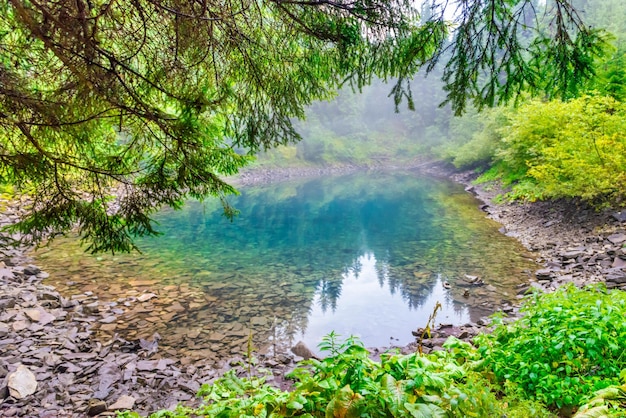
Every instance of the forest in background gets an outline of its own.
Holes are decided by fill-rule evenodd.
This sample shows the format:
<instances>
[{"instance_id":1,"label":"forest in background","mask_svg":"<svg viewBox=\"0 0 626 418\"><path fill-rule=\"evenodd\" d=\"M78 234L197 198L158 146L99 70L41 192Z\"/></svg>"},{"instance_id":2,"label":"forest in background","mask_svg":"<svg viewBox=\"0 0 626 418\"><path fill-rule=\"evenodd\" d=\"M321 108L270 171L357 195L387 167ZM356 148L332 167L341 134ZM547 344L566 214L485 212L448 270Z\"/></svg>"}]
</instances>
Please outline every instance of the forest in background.
<instances>
[{"instance_id":1,"label":"forest in background","mask_svg":"<svg viewBox=\"0 0 626 418\"><path fill-rule=\"evenodd\" d=\"M390 164L405 164L434 159L447 161L460 169L473 169L483 173L481 180L500 180L510 191L506 197L533 200L566 197L579 197L596 205L618 204L622 201L626 179L626 28L626 3L619 0L590 1L578 0L574 3L589 25L606 28L613 38L604 58L595 62L595 76L564 100L548 98L524 98L515 104L490 108L479 112L471 108L462 116L456 117L449 106L439 106L446 99L440 72L436 69L426 77L418 75L411 83L415 107L413 112L401 106L396 109L391 98L391 85L378 80L360 92L345 87L333 101L315 103L307 109L306 120L296 123L297 129L303 138L301 142L269 151L258 156L257 166L340 165L345 164L367 166Z\"/></svg>"}]
</instances>

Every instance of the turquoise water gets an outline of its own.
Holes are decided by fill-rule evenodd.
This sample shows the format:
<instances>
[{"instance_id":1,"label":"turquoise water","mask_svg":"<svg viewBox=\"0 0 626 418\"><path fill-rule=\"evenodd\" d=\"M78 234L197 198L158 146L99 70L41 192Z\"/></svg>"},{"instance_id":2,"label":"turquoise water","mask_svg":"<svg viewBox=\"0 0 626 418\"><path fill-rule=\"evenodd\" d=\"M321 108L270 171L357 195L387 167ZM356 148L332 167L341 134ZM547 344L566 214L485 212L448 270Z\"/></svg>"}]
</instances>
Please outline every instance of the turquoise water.
<instances>
[{"instance_id":1,"label":"turquoise water","mask_svg":"<svg viewBox=\"0 0 626 418\"><path fill-rule=\"evenodd\" d=\"M62 240L37 255L53 276L53 284L70 292L90 290L110 294L110 299L129 292L152 291L160 296L151 301L151 311L139 316L138 329L127 325L126 330L131 336L157 330L168 345L190 353L216 353L216 358L246 350L243 342L251 330L255 344L260 350L283 349L301 339L314 348L322 336L333 330L344 335L358 335L369 347L412 342L411 331L423 326L438 301L444 307L437 317L437 323L462 324L488 314L503 303L515 300L516 285L528 280L528 271L537 268L518 242L497 232L500 225L486 218L478 208L479 203L457 184L408 172L369 172L340 176L309 179L242 188L241 195L229 200L241 212L232 222L223 216L219 202L189 202L181 211L163 210L157 216L162 237L138 240L143 255L90 257L80 253L77 244ZM466 283L465 275L480 276L486 285L473 288ZM166 317L176 300L186 309Z\"/></svg>"}]
</instances>

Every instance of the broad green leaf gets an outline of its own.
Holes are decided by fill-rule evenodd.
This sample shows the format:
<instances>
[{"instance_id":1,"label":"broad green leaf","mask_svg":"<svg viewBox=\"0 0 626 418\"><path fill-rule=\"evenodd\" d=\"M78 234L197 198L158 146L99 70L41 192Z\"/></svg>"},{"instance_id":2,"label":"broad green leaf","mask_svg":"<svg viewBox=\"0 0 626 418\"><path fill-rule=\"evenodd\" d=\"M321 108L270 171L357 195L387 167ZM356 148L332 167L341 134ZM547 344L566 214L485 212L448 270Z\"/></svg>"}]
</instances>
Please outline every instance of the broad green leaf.
<instances>
[{"instance_id":1,"label":"broad green leaf","mask_svg":"<svg viewBox=\"0 0 626 418\"><path fill-rule=\"evenodd\" d=\"M355 418L360 416L359 405L360 401L364 398L360 394L354 393L350 387L346 385L346 386L339 390L327 406L325 414L326 418Z\"/></svg>"},{"instance_id":2,"label":"broad green leaf","mask_svg":"<svg viewBox=\"0 0 626 418\"><path fill-rule=\"evenodd\" d=\"M412 403L405 403L404 406L406 410L410 413L412 417L417 418L446 418L446 414L444 410L439 407L435 405L430 404Z\"/></svg>"}]
</instances>

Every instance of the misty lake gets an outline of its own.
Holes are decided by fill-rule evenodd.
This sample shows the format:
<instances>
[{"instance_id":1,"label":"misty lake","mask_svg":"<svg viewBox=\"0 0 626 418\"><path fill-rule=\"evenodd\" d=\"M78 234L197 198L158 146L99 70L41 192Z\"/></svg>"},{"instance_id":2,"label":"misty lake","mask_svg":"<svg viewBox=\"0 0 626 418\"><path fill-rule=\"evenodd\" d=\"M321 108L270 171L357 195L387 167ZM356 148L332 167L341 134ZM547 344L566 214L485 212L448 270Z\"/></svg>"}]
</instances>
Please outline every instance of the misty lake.
<instances>
[{"instance_id":1,"label":"misty lake","mask_svg":"<svg viewBox=\"0 0 626 418\"><path fill-rule=\"evenodd\" d=\"M299 340L314 348L323 336L333 330L342 335L358 335L367 346L405 345L414 339L410 332L424 325L437 302L443 304L436 323L463 324L489 314L501 304L516 300L517 285L527 280L536 265L518 242L497 232L501 225L487 218L478 208L480 203L458 184L409 172L371 171L340 176L313 178L242 188L241 195L229 200L241 212L232 222L224 217L218 201L190 202L180 211L164 210L156 215L162 236L137 241L143 255L85 255L75 239L63 238L38 251L36 258L51 275L47 282L66 294L93 292L103 301L111 301L119 319L114 325L93 324L103 339L115 332L128 339L148 336L157 330L163 338L162 350L217 359L244 352L250 330L259 351L285 350ZM484 286L467 286L465 275L478 276L485 282ZM144 292L158 295L143 303L134 300Z\"/></svg>"}]
</instances>

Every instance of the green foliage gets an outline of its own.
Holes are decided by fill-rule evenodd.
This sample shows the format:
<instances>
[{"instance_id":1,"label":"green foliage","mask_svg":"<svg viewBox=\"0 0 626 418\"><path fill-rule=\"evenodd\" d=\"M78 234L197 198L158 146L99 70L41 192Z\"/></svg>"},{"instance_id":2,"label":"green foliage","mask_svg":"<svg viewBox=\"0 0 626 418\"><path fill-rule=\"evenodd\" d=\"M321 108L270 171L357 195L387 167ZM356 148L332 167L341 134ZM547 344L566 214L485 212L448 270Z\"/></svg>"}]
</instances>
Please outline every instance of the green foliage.
<instances>
[{"instance_id":1,"label":"green foliage","mask_svg":"<svg viewBox=\"0 0 626 418\"><path fill-rule=\"evenodd\" d=\"M537 156L528 162L529 169L528 175L536 180L547 197L570 197L579 196L588 201L599 203L605 200L614 201L622 197L624 180L626 180L626 107L610 98L586 96L559 106L551 106L552 120L556 119L562 124L554 129L554 138L551 133L537 139Z\"/></svg>"},{"instance_id":2,"label":"green foliage","mask_svg":"<svg viewBox=\"0 0 626 418\"><path fill-rule=\"evenodd\" d=\"M396 112L392 101L386 100L392 84L376 80L358 92L348 88L341 89L332 101L315 103L306 109L306 119L296 122L295 126L303 139L296 144L289 147L289 151L295 150L295 154L286 152L286 147L273 149L258 155L258 164L262 166L308 166L312 165L325 166L348 165L371 166L384 165L390 162L394 164L407 164L423 159L432 154L431 149L441 141L441 135L433 135L433 129L444 127L451 116L449 108L438 109L438 105L446 98L441 88L442 84L436 79L436 74L432 74L429 78L415 77L410 84L411 92L421 100L414 102L415 112L410 112L403 109Z\"/></svg>"},{"instance_id":3,"label":"green foliage","mask_svg":"<svg viewBox=\"0 0 626 418\"><path fill-rule=\"evenodd\" d=\"M284 416L294 416L301 408L301 402L307 402L300 395L295 393L283 392L271 386L264 384L264 379L255 377L240 379L231 370L212 385L204 384L198 393L206 402L196 410L194 414L214 417L218 418L252 416L276 416L281 410Z\"/></svg>"},{"instance_id":4,"label":"green foliage","mask_svg":"<svg viewBox=\"0 0 626 418\"><path fill-rule=\"evenodd\" d=\"M35 200L29 215L17 228L35 241L76 226L92 251L128 251L133 249L133 236L156 234L150 215L162 205L179 207L186 198L219 197L230 211L225 196L236 192L220 178L233 174L251 160L248 154L299 140L291 120L304 117L304 107L316 100L328 99L344 81L358 89L377 75L384 78L413 75L447 34L443 21L421 26L411 3L403 0L380 3L331 4L246 1L226 6L219 2L193 3L178 1L164 3L150 0L127 3L78 2L68 3L14 1L0 4L0 181L16 184L19 192L30 191Z\"/></svg>"},{"instance_id":5,"label":"green foliage","mask_svg":"<svg viewBox=\"0 0 626 418\"><path fill-rule=\"evenodd\" d=\"M172 410L164 410L156 412L150 415L151 418L186 418L192 416L194 409L182 406L178 406ZM132 411L124 411L122 412L117 412L117 418L138 418L142 417L137 413Z\"/></svg>"},{"instance_id":6,"label":"green foliage","mask_svg":"<svg viewBox=\"0 0 626 418\"><path fill-rule=\"evenodd\" d=\"M609 291L599 286L579 290L570 285L552 294L535 295L524 305L522 318L508 325L497 319L493 333L479 336L476 341L479 345L479 352L484 362L483 366L493 373L499 383L512 382L520 386L527 397L541 401L553 407L560 408L578 406L584 398L593 391L618 383L621 370L626 368L626 357L623 350L626 345L626 295L618 291Z\"/></svg>"},{"instance_id":7,"label":"green foliage","mask_svg":"<svg viewBox=\"0 0 626 418\"><path fill-rule=\"evenodd\" d=\"M612 416L617 417L626 417L626 383L619 386L615 385L599 390L595 392L593 398L579 409L574 418L596 418ZM626 368L621 374L623 381L626 381Z\"/></svg>"},{"instance_id":8,"label":"green foliage","mask_svg":"<svg viewBox=\"0 0 626 418\"><path fill-rule=\"evenodd\" d=\"M284 392L263 383L261 378L239 378L231 372L211 384L203 385L199 393L204 399L203 405L196 409L179 408L172 412L160 411L150 417L209 416L218 418L243 417L372 417L487 417L498 416L506 412L512 417L522 417L531 410L536 412L537 417L547 416L542 408L528 409L531 403L511 398L511 405L498 401L487 381L468 367L470 360L476 361L476 350L468 344L452 338L445 345L447 350L426 356L415 353L407 355L388 353L382 355L379 363L368 358L369 354L360 341L352 337L340 342L335 334L329 334L319 347L329 352L329 356L322 360L311 360L304 362L291 373L295 382L292 392ZM121 417L135 417L127 413Z\"/></svg>"},{"instance_id":9,"label":"green foliage","mask_svg":"<svg viewBox=\"0 0 626 418\"><path fill-rule=\"evenodd\" d=\"M596 61L596 75L589 80L583 87L588 91L596 91L620 101L626 100L626 74L625 70L626 48L626 20L622 18L626 13L626 3L620 0L608 0L598 1L576 0L574 6L584 13L587 24L597 27L604 27L612 36L611 43L614 47L611 53Z\"/></svg>"},{"instance_id":10,"label":"green foliage","mask_svg":"<svg viewBox=\"0 0 626 418\"><path fill-rule=\"evenodd\" d=\"M151 418L205 416L224 418L245 417L307 417L311 418L360 417L465 417L554 418L544 404L566 417L580 405L576 418L626 416L626 357L623 350L626 345L626 293L616 290L608 291L600 285L582 289L569 286L551 294L534 294L527 298L522 309L523 317L507 324L500 315L494 316L494 332L477 336L478 349L451 336L444 345L444 350L425 355L417 353L402 355L392 352L382 354L379 362L372 360L360 341L352 336L342 341L333 333L326 336L319 347L330 355L322 360L312 359L301 363L290 375L295 382L291 392L285 392L268 385L260 377L240 378L231 371L211 384L204 384L198 394L205 399L199 408L178 407L175 411L158 411ZM126 412L117 415L124 418L137 418L136 413Z\"/></svg>"},{"instance_id":11,"label":"green foliage","mask_svg":"<svg viewBox=\"0 0 626 418\"><path fill-rule=\"evenodd\" d=\"M584 24L568 0L537 8L532 0L497 2L478 0L463 2L451 23L440 4L421 9L411 0L317 2L244 0L236 3L145 0L129 2L76 1L66 2L16 0L0 3L0 182L14 184L19 192L30 191L34 200L29 214L16 228L36 242L76 226L91 251L130 251L135 236L157 234L150 216L163 205L179 207L186 198L219 197L229 215L233 215L225 198L236 191L221 178L236 173L258 151L299 141L293 120L304 117L304 109L315 101L329 99L343 84L359 90L377 77L397 82L390 92L396 106L405 99L409 108L419 108L408 82L422 67L431 72L441 60L450 104L459 113L471 99L477 108L509 100L528 88L537 92L550 89L567 96L594 70L589 65L605 43L601 32ZM329 150L343 161L360 161L359 145ZM536 11L549 19L544 28L534 26L531 14ZM350 140L364 139L359 131L350 131ZM452 45L448 45L451 28L455 29ZM555 80L555 85L547 85L541 80Z\"/></svg>"},{"instance_id":12,"label":"green foliage","mask_svg":"<svg viewBox=\"0 0 626 418\"><path fill-rule=\"evenodd\" d=\"M495 124L485 126L479 135L492 135L495 150L494 163L480 178L479 182L497 179L505 186L510 186L511 190L506 196L511 199L536 200L550 198L580 198L596 205L619 202L623 199L623 186L626 175L626 106L609 97L599 96L584 96L567 102L555 101L530 101L516 109L502 111Z\"/></svg>"},{"instance_id":13,"label":"green foliage","mask_svg":"<svg viewBox=\"0 0 626 418\"><path fill-rule=\"evenodd\" d=\"M626 97L626 75L624 68L626 49L626 24L622 17L626 11L626 3L619 0L589 1L585 0L575 0L573 6L583 13L588 24L592 27L604 27L612 34L607 37L606 55L591 62L588 58L582 58L586 66L594 67L594 75L579 88L572 89L563 95L568 101L532 101L524 103L519 108L503 112L504 118L500 127L496 129L496 140L491 149L495 153L492 164L480 180L496 179L511 189L506 198L531 200L570 197L581 198L598 206L620 204L624 201L623 188L626 166L624 148L626 141L624 134L626 119L622 102ZM461 159L454 164L469 168L476 155L481 155L482 143L475 140L476 134L471 140L454 148ZM494 134L487 129L481 127L480 136ZM552 53L568 55L567 49L557 49ZM551 83L555 78L546 77L546 82ZM586 92L586 96L575 98L578 94ZM464 158L469 159L470 164L466 166ZM472 124L460 123L471 128Z\"/></svg>"},{"instance_id":14,"label":"green foliage","mask_svg":"<svg viewBox=\"0 0 626 418\"><path fill-rule=\"evenodd\" d=\"M390 416L404 417L435 416L465 416L468 410L483 411L490 406L491 394L480 384L469 380L464 384L462 380L469 377L465 369L455 364L446 354L428 357L421 356L417 353L405 356L394 354L385 354L381 356L381 363L375 362L368 358L369 354L359 341L351 338L340 344L336 343L334 334L326 338L321 347L330 349L332 355L320 361L313 360L309 362L313 370L302 367L295 370L293 374L296 379L295 390L309 395L309 404L306 411L316 416L321 416L326 410L326 416L338 417L353 413L357 416L383 417ZM471 395L465 392L470 385L474 391Z\"/></svg>"},{"instance_id":15,"label":"green foliage","mask_svg":"<svg viewBox=\"0 0 626 418\"><path fill-rule=\"evenodd\" d=\"M587 26L581 26L580 15L570 2L557 1L545 3L546 8L540 18L536 14L538 5L534 0L501 2L484 1L462 2L459 7L462 23L456 32L451 47L452 55L444 70L443 79L450 95L472 99L472 104L479 110L486 106L500 105L528 90L532 92L545 91L553 97L568 98L575 97L584 81L595 74L595 59L605 53L609 39L603 31ZM463 114L467 100L450 102L456 115ZM538 34L529 29L538 23ZM473 16L484 16L482 21L470 18ZM503 73L507 75L506 80L501 77Z\"/></svg>"},{"instance_id":16,"label":"green foliage","mask_svg":"<svg viewBox=\"0 0 626 418\"><path fill-rule=\"evenodd\" d=\"M609 57L602 61L598 65L597 75L589 84L589 89L611 97L617 100L622 101L626 100L626 33L624 33L623 45L618 49Z\"/></svg>"},{"instance_id":17,"label":"green foliage","mask_svg":"<svg viewBox=\"0 0 626 418\"><path fill-rule=\"evenodd\" d=\"M506 108L492 108L480 113L473 111L450 121L450 140L439 153L446 160L450 161L456 167L460 169L479 169L489 166L493 159L501 138L500 128L506 121Z\"/></svg>"}]
</instances>

